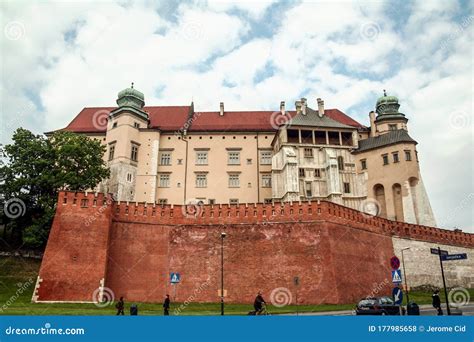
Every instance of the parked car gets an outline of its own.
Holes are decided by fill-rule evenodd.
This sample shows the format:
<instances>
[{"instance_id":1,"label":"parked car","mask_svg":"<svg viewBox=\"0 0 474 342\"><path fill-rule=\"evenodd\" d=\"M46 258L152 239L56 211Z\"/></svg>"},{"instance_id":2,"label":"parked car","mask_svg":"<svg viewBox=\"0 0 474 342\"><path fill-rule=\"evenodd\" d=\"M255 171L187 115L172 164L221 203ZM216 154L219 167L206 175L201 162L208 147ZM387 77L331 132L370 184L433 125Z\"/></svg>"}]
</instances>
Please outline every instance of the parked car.
<instances>
[{"instance_id":1,"label":"parked car","mask_svg":"<svg viewBox=\"0 0 474 342\"><path fill-rule=\"evenodd\" d=\"M395 304L393 300L389 297L371 297L369 298L365 298L360 301L357 305L355 311L355 315L400 315L400 305Z\"/></svg>"}]
</instances>

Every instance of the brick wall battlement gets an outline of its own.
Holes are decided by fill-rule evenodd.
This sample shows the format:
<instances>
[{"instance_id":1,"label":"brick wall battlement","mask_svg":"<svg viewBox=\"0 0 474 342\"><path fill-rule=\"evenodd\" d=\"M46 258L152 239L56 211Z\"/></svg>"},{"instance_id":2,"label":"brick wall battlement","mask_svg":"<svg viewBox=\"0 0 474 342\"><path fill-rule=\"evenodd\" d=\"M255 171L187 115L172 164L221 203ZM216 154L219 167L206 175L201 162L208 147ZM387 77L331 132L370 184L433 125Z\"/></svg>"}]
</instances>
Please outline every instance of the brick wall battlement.
<instances>
[{"instance_id":1,"label":"brick wall battlement","mask_svg":"<svg viewBox=\"0 0 474 342\"><path fill-rule=\"evenodd\" d=\"M359 229L381 234L431 242L470 247L474 247L474 234L389 220L368 214L327 201L311 201L282 203L276 202L272 204L252 203L233 205L228 204L204 205L192 204L186 205L162 205L154 203L122 202L115 202L110 195L99 193L67 192L60 192L58 202L59 206L70 206L79 211L87 211L92 213L84 222L86 226L104 211L103 206L112 206L112 221L117 222L159 225L224 225L247 224L301 223L311 221L327 221L341 224Z\"/></svg>"}]
</instances>

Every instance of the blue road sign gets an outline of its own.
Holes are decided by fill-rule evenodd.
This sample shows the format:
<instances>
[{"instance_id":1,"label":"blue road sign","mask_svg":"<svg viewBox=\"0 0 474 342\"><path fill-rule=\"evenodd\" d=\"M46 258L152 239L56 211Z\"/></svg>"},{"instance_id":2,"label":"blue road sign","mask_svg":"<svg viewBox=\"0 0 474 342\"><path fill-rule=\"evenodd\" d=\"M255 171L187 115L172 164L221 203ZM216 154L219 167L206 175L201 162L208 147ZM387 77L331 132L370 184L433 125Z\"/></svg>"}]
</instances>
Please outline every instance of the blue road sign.
<instances>
[{"instance_id":1,"label":"blue road sign","mask_svg":"<svg viewBox=\"0 0 474 342\"><path fill-rule=\"evenodd\" d=\"M401 270L393 270L392 273L392 282L395 284L400 284L402 281Z\"/></svg>"},{"instance_id":2,"label":"blue road sign","mask_svg":"<svg viewBox=\"0 0 474 342\"><path fill-rule=\"evenodd\" d=\"M178 273L170 273L170 281L172 284L175 283L179 283L180 281L180 274Z\"/></svg>"},{"instance_id":3,"label":"blue road sign","mask_svg":"<svg viewBox=\"0 0 474 342\"><path fill-rule=\"evenodd\" d=\"M446 255L442 255L441 258L443 261L456 260L460 260L467 259L467 254L465 253L461 253L459 254L454 254Z\"/></svg>"},{"instance_id":4,"label":"blue road sign","mask_svg":"<svg viewBox=\"0 0 474 342\"><path fill-rule=\"evenodd\" d=\"M399 287L395 287L392 291L392 296L395 303L396 304L398 305L402 303L403 299L403 292Z\"/></svg>"}]
</instances>

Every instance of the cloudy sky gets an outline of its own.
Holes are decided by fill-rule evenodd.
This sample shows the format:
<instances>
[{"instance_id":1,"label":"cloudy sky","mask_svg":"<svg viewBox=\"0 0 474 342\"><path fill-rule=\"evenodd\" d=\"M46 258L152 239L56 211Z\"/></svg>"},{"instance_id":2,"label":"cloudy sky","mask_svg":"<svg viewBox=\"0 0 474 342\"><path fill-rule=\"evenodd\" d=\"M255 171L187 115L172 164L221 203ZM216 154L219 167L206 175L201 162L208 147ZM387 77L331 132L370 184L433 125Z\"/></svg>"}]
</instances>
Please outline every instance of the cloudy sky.
<instances>
[{"instance_id":1,"label":"cloudy sky","mask_svg":"<svg viewBox=\"0 0 474 342\"><path fill-rule=\"evenodd\" d=\"M283 99L289 104L301 97L307 97L310 106L316 107L316 97L324 98L326 108L338 108L364 124L368 124L368 113L384 90L400 98L401 110L409 119L409 132L417 140L423 177L439 225L448 228L456 227L473 231L473 88L472 52L474 20L471 1L397 1L227 2L198 1L194 2L148 1L55 2L1 1L1 128L0 143L8 143L15 128L22 126L39 133L64 127L85 106L114 106L117 92L135 82L136 88L144 92L147 105L189 104L193 98L197 110L218 110L219 102L224 101L227 110L261 109L276 110Z\"/></svg>"}]
</instances>

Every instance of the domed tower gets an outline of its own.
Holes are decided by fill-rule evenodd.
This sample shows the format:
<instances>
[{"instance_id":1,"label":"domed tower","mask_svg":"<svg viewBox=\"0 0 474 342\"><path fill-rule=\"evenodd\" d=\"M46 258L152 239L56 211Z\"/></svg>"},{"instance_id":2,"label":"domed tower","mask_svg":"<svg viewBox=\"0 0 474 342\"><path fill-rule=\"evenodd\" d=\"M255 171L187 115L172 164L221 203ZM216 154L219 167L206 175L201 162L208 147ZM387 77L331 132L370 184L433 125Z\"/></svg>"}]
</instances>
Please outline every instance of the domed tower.
<instances>
[{"instance_id":1,"label":"domed tower","mask_svg":"<svg viewBox=\"0 0 474 342\"><path fill-rule=\"evenodd\" d=\"M370 137L359 141L359 147L353 152L356 156L358 173L364 173L367 180L367 199L375 201L378 207L378 215L393 220L431 226L436 226L435 220L427 193L423 184L420 169L418 155L416 148L417 142L408 135L407 124L408 120L404 114L399 112L400 103L396 96L388 96L384 90L384 95L376 101L376 117L374 111L370 112L371 130Z\"/></svg>"},{"instance_id":2,"label":"domed tower","mask_svg":"<svg viewBox=\"0 0 474 342\"><path fill-rule=\"evenodd\" d=\"M139 160L144 158L140 154L140 129L144 129L148 127L149 118L147 113L143 110L145 103L143 93L135 89L133 83L131 87L123 90L118 93L117 103L118 107L110 112L108 121L106 138L107 148L107 152L106 156L111 173L108 183L108 191L114 194L116 199L122 201L133 201L135 197L137 171Z\"/></svg>"}]
</instances>

